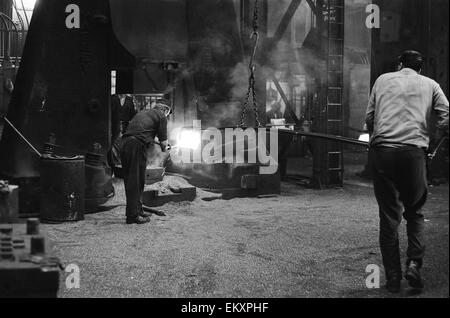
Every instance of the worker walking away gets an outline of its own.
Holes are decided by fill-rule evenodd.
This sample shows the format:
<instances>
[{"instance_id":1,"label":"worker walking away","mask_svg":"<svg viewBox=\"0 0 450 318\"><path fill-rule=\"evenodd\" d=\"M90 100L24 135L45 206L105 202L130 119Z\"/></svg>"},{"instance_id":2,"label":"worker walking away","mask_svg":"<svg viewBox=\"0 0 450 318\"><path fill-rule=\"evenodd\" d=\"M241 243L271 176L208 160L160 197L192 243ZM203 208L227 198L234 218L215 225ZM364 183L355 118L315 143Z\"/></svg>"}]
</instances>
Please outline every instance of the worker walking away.
<instances>
[{"instance_id":1,"label":"worker walking away","mask_svg":"<svg viewBox=\"0 0 450 318\"><path fill-rule=\"evenodd\" d=\"M154 138L157 137L160 145L163 152L169 151L170 147L167 138L167 118L171 112L171 108L165 104L159 103L151 109L142 111L135 115L129 124L127 130L123 136L120 149L121 158L126 197L126 224L143 224L150 221L149 214L143 211L142 196L145 184L145 175L147 163L147 153L148 147L154 143Z\"/></svg>"},{"instance_id":2,"label":"worker walking away","mask_svg":"<svg viewBox=\"0 0 450 318\"><path fill-rule=\"evenodd\" d=\"M424 241L424 216L421 210L427 200L426 151L429 146L428 124L431 112L435 112L438 118L437 128L443 133L448 133L449 117L449 103L438 83L420 74L422 66L422 55L414 51L405 51L399 59L399 71L382 75L375 82L371 95L366 116L366 125L371 135L369 161L372 169L375 195L379 206L380 226L380 245L387 281L386 287L392 293L400 292L402 273L399 247L398 228L403 216L407 222L407 232L408 240L406 270L404 276L411 287L420 289L424 287L420 272L422 267L425 250Z\"/></svg>"}]
</instances>

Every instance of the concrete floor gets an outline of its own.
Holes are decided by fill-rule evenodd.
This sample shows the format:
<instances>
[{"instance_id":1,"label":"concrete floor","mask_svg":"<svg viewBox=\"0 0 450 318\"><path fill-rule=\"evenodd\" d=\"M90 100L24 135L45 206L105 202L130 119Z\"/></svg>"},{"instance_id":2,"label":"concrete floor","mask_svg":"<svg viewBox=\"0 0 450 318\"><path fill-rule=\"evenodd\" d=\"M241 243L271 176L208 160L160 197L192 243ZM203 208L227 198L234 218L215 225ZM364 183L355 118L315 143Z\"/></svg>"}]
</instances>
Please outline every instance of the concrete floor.
<instances>
[{"instance_id":1,"label":"concrete floor","mask_svg":"<svg viewBox=\"0 0 450 318\"><path fill-rule=\"evenodd\" d=\"M378 227L377 206L369 186L347 185L344 189L320 191L307 189L283 182L281 196L261 199L236 199L228 201L219 200L208 202L200 200L190 203L169 204L163 207L166 217L153 216L151 223L144 225L125 225L124 206L113 207L124 202L122 182L116 181L117 196L109 204L110 211L86 216L86 220L78 223L45 226L54 245L54 251L65 264L76 263L81 269L80 289L66 290L62 276L60 297L434 297L449 297L449 215L448 186L433 187L426 207L427 223L427 257L423 272L427 287L420 296L405 287L402 294L394 296L382 289L370 290L365 287L366 265L381 264L378 242ZM405 250L405 230L403 225L401 249ZM384 284L384 273L380 281Z\"/></svg>"}]
</instances>

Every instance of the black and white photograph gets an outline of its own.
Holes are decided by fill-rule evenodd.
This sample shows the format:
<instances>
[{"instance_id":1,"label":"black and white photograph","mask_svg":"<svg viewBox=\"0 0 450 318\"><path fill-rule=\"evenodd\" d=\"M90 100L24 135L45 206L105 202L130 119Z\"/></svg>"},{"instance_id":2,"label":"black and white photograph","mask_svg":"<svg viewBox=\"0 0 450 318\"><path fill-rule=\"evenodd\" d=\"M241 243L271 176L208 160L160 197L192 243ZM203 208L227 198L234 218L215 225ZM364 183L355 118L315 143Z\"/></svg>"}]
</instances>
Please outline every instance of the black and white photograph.
<instances>
[{"instance_id":1,"label":"black and white photograph","mask_svg":"<svg viewBox=\"0 0 450 318\"><path fill-rule=\"evenodd\" d=\"M178 315L192 313L213 316L239 313L276 314L280 307L297 310L304 299L386 299L449 298L449 0L0 0L0 298L146 298L157 308Z\"/></svg>"}]
</instances>

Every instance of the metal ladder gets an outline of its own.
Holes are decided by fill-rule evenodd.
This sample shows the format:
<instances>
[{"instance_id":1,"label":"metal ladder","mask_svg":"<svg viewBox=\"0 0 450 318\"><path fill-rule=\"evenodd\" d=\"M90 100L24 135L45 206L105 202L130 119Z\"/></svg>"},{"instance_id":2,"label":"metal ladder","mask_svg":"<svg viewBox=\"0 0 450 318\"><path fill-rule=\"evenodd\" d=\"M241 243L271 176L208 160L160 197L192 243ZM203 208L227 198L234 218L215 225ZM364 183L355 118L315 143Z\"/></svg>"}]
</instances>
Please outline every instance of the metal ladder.
<instances>
[{"instance_id":1,"label":"metal ladder","mask_svg":"<svg viewBox=\"0 0 450 318\"><path fill-rule=\"evenodd\" d=\"M324 117L325 134L342 136L344 131L343 100L344 36L344 0L327 0L324 13L328 34L326 52L326 68L327 72L326 87L326 107ZM342 143L330 141L326 143L325 152L324 180L322 180L327 187L343 186L343 175L344 171L343 156L343 147Z\"/></svg>"}]
</instances>

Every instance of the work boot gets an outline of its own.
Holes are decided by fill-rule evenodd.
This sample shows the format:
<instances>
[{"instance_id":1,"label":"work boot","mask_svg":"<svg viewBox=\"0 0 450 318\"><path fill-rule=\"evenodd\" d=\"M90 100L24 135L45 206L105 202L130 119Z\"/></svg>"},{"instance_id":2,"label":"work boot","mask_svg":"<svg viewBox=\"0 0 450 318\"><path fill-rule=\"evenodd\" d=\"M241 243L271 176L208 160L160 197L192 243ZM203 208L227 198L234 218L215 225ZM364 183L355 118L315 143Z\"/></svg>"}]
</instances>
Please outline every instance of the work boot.
<instances>
[{"instance_id":1,"label":"work boot","mask_svg":"<svg viewBox=\"0 0 450 318\"><path fill-rule=\"evenodd\" d=\"M410 287L418 289L422 289L424 288L424 284L420 273L420 264L416 261L410 261L408 265L404 276L407 281L408 279L409 285Z\"/></svg>"},{"instance_id":2,"label":"work boot","mask_svg":"<svg viewBox=\"0 0 450 318\"><path fill-rule=\"evenodd\" d=\"M391 293L399 293L401 289L401 277L402 277L401 273L394 273L389 275L388 274L386 286L387 290Z\"/></svg>"},{"instance_id":3,"label":"work boot","mask_svg":"<svg viewBox=\"0 0 450 318\"><path fill-rule=\"evenodd\" d=\"M128 217L127 216L126 223L127 224L144 224L150 222L150 218L148 217L144 217L140 215L139 216L130 218Z\"/></svg>"}]
</instances>

